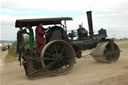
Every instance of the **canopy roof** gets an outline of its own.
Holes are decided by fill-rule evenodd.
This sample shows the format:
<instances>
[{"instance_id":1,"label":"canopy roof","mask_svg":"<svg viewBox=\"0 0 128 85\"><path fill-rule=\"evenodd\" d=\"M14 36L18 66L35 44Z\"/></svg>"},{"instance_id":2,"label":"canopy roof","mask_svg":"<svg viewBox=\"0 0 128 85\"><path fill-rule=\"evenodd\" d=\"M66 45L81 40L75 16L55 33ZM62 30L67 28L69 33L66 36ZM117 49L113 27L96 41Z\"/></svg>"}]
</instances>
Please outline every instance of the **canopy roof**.
<instances>
[{"instance_id":1,"label":"canopy roof","mask_svg":"<svg viewBox=\"0 0 128 85\"><path fill-rule=\"evenodd\" d=\"M15 27L18 27L16 28L21 27L34 26L36 26L41 23L43 23L43 25L48 25L57 24L61 24L61 21L64 20L72 20L72 18L70 17L61 17L57 18L45 18L31 19L22 19L16 20Z\"/></svg>"}]
</instances>

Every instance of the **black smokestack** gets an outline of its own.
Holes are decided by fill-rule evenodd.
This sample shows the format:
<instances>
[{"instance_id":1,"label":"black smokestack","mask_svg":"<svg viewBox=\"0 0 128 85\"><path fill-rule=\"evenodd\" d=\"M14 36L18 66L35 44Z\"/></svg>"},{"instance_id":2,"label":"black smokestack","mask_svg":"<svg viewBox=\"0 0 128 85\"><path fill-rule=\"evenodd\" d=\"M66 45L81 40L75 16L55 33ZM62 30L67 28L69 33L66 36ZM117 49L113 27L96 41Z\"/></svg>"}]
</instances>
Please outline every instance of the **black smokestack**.
<instances>
[{"instance_id":1,"label":"black smokestack","mask_svg":"<svg viewBox=\"0 0 128 85\"><path fill-rule=\"evenodd\" d=\"M93 30L93 26L92 19L92 11L87 11L86 14L87 12L87 17L88 21L89 31L90 37L93 37L93 32L94 34Z\"/></svg>"}]
</instances>

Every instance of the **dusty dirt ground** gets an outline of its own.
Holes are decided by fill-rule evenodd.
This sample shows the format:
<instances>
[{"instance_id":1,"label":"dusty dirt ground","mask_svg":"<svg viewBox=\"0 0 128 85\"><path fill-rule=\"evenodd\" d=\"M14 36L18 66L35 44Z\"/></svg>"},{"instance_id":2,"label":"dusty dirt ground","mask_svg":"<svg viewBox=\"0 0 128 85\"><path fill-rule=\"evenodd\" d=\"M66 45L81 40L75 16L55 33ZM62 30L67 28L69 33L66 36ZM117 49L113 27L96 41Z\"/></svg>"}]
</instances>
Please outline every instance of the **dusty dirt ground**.
<instances>
[{"instance_id":1,"label":"dusty dirt ground","mask_svg":"<svg viewBox=\"0 0 128 85\"><path fill-rule=\"evenodd\" d=\"M76 60L77 63L74 66L74 67L70 73L66 75L58 76L49 76L43 73L31 79L27 78L25 75L23 67L20 67L18 61L6 64L4 64L3 60L5 55L7 54L7 51L3 52L0 52L0 85L128 85L128 49L121 49L121 55L118 61L114 63L110 64L100 63L96 62L91 56L87 58L83 58L79 59ZM84 56L89 53L87 52L89 51L85 52L87 51L83 52L83 56Z\"/></svg>"}]
</instances>

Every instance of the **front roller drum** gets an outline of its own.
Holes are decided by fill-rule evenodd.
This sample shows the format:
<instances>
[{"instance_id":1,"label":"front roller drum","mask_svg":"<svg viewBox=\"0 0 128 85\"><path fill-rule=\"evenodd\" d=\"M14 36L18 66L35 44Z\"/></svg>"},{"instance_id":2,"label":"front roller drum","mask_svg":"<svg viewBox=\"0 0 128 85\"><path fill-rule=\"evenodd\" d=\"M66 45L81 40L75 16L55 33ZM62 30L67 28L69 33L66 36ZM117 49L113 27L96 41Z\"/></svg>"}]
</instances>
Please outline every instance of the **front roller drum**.
<instances>
[{"instance_id":1,"label":"front roller drum","mask_svg":"<svg viewBox=\"0 0 128 85\"><path fill-rule=\"evenodd\" d=\"M53 41L52 41L47 44L46 45L43 49L41 53L41 63L44 69L46 69L46 73L47 72L51 75L60 75L68 73L72 68L75 62L75 54L74 50L71 45L67 42L62 40L55 40Z\"/></svg>"},{"instance_id":2,"label":"front roller drum","mask_svg":"<svg viewBox=\"0 0 128 85\"><path fill-rule=\"evenodd\" d=\"M114 62L118 60L120 55L120 50L118 46L113 42L102 42L98 43L97 47L92 50L92 55L95 60L99 62L110 63Z\"/></svg>"}]
</instances>

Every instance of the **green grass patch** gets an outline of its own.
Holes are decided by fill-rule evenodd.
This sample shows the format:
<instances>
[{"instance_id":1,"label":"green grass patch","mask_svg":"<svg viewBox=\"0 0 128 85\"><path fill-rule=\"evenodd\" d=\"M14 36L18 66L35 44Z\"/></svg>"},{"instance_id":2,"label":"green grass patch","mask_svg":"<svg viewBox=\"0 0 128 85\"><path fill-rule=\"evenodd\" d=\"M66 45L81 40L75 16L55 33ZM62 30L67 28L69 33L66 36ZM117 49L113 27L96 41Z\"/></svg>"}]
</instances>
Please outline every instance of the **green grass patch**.
<instances>
[{"instance_id":1,"label":"green grass patch","mask_svg":"<svg viewBox=\"0 0 128 85\"><path fill-rule=\"evenodd\" d=\"M8 49L8 53L6 57L5 58L5 62L7 63L18 60L18 54L16 53L16 49L15 45L13 45Z\"/></svg>"},{"instance_id":2,"label":"green grass patch","mask_svg":"<svg viewBox=\"0 0 128 85\"><path fill-rule=\"evenodd\" d=\"M118 42L116 43L121 42L128 42L128 40L115 40L115 42Z\"/></svg>"},{"instance_id":3,"label":"green grass patch","mask_svg":"<svg viewBox=\"0 0 128 85\"><path fill-rule=\"evenodd\" d=\"M19 54L16 53L16 50L17 42L16 40L8 50L8 54L7 55L5 58L5 62L7 63L11 62L19 60L18 59ZM27 43L28 43L29 39L30 38L26 35L24 39L24 42Z\"/></svg>"},{"instance_id":4,"label":"green grass patch","mask_svg":"<svg viewBox=\"0 0 128 85\"><path fill-rule=\"evenodd\" d=\"M115 41L120 48L128 48L128 40L117 40Z\"/></svg>"},{"instance_id":5,"label":"green grass patch","mask_svg":"<svg viewBox=\"0 0 128 85\"><path fill-rule=\"evenodd\" d=\"M124 43L126 44L119 44L119 47L122 48L128 48L128 43Z\"/></svg>"}]
</instances>

